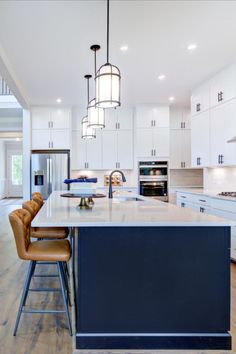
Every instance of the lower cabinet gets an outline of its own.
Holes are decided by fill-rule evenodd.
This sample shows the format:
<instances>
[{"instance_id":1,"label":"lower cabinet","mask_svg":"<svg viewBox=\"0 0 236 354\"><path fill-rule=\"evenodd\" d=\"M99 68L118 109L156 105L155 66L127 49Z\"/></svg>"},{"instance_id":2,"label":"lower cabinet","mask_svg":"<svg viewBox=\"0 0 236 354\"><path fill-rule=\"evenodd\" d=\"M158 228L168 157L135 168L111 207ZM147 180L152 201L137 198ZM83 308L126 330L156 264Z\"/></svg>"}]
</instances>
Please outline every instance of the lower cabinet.
<instances>
[{"instance_id":1,"label":"lower cabinet","mask_svg":"<svg viewBox=\"0 0 236 354\"><path fill-rule=\"evenodd\" d=\"M196 211L224 218L236 222L236 201L230 201L222 199L214 198L207 196L202 196L201 194L187 193L179 191L177 193L177 205L184 208L189 208ZM231 227L231 258L236 262L236 227Z\"/></svg>"}]
</instances>

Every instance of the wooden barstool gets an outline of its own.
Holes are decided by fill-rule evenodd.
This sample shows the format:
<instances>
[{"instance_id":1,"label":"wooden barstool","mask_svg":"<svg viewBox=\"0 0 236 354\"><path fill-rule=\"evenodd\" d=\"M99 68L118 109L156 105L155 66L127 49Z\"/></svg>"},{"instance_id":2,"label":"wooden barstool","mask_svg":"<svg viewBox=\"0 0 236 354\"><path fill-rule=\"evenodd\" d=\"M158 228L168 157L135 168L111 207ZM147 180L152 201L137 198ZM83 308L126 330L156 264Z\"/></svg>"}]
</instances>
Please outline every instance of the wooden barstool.
<instances>
[{"instance_id":1,"label":"wooden barstool","mask_svg":"<svg viewBox=\"0 0 236 354\"><path fill-rule=\"evenodd\" d=\"M69 300L69 293L66 284L66 274L63 266L63 262L68 262L71 256L71 250L69 240L42 240L31 242L30 233L31 215L26 209L18 209L9 214L9 220L13 231L18 255L20 259L26 260L30 261L29 267L24 286L13 334L14 336L16 335L21 315L21 313L66 313L69 331L70 335L72 335L72 330L68 304ZM62 295L64 304L64 310L27 309L25 309L25 305L30 287L31 280L36 266L36 263L41 261L44 262L56 262L58 270ZM55 291L55 289L49 289L40 288L31 290L35 291Z\"/></svg>"},{"instance_id":2,"label":"wooden barstool","mask_svg":"<svg viewBox=\"0 0 236 354\"><path fill-rule=\"evenodd\" d=\"M30 232L31 237L42 239L46 238L49 239L64 239L67 237L68 233L66 228L60 227L31 227L31 234ZM36 201L32 200L30 201L24 202L22 205L23 209L25 209L29 212L31 216L31 221L36 215L41 208L40 206Z\"/></svg>"}]
</instances>

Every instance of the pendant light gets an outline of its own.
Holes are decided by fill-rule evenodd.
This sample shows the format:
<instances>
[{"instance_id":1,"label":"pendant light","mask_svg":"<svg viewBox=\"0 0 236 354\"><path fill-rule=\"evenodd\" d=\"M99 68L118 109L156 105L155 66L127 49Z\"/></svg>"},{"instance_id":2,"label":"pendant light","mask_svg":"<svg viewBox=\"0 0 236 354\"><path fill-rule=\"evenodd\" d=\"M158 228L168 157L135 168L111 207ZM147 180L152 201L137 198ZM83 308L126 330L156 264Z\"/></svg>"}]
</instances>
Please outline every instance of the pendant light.
<instances>
[{"instance_id":1,"label":"pendant light","mask_svg":"<svg viewBox=\"0 0 236 354\"><path fill-rule=\"evenodd\" d=\"M101 129L105 127L105 112L103 108L97 107L96 106L96 102L95 98L91 100L88 105L88 127L90 127L96 129L101 128ZM93 45L89 48L94 52L95 75L96 77L96 51L100 49L100 45Z\"/></svg>"},{"instance_id":2,"label":"pendant light","mask_svg":"<svg viewBox=\"0 0 236 354\"><path fill-rule=\"evenodd\" d=\"M105 108L114 108L120 105L120 78L121 80L120 70L116 66L109 64L109 0L107 0L107 62L97 71L95 79L96 91L96 107Z\"/></svg>"},{"instance_id":3,"label":"pendant light","mask_svg":"<svg viewBox=\"0 0 236 354\"><path fill-rule=\"evenodd\" d=\"M88 127L88 115L86 115L82 120L81 122L82 126L82 138L85 139L89 139L96 138L96 133L94 128ZM87 79L87 87L88 103L89 101L89 79L93 76L89 75L87 75L83 76Z\"/></svg>"}]
</instances>

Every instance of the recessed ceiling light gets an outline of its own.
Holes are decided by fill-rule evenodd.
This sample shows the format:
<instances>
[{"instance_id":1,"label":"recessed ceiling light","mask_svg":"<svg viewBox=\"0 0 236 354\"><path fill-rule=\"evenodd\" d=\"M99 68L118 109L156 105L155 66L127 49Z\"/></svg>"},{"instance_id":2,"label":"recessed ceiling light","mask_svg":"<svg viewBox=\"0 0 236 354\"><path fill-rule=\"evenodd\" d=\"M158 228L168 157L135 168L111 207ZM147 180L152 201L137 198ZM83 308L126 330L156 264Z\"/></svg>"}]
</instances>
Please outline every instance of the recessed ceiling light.
<instances>
[{"instance_id":1,"label":"recessed ceiling light","mask_svg":"<svg viewBox=\"0 0 236 354\"><path fill-rule=\"evenodd\" d=\"M59 103L63 102L62 101L61 98L57 98L56 102Z\"/></svg>"},{"instance_id":2,"label":"recessed ceiling light","mask_svg":"<svg viewBox=\"0 0 236 354\"><path fill-rule=\"evenodd\" d=\"M124 45L120 47L120 50L123 51L127 51L128 50L128 46L126 45Z\"/></svg>"},{"instance_id":3,"label":"recessed ceiling light","mask_svg":"<svg viewBox=\"0 0 236 354\"><path fill-rule=\"evenodd\" d=\"M167 77L163 74L160 74L158 77L159 80L163 80Z\"/></svg>"},{"instance_id":4,"label":"recessed ceiling light","mask_svg":"<svg viewBox=\"0 0 236 354\"><path fill-rule=\"evenodd\" d=\"M195 51L193 50L197 49L197 44L196 43L192 43L188 45L187 48L188 51Z\"/></svg>"},{"instance_id":5,"label":"recessed ceiling light","mask_svg":"<svg viewBox=\"0 0 236 354\"><path fill-rule=\"evenodd\" d=\"M175 99L175 97L171 96L169 97L169 101L174 101Z\"/></svg>"}]
</instances>

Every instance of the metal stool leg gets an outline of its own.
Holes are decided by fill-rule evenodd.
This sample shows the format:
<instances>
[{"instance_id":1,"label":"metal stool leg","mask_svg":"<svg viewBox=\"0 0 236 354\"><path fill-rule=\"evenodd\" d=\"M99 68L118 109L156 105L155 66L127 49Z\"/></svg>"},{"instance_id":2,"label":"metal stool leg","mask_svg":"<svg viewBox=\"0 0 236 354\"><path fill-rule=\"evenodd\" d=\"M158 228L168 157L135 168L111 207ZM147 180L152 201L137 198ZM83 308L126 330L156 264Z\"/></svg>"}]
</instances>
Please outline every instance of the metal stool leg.
<instances>
[{"instance_id":1,"label":"metal stool leg","mask_svg":"<svg viewBox=\"0 0 236 354\"><path fill-rule=\"evenodd\" d=\"M69 283L68 280L65 269L64 264L63 262L62 265L62 269L61 267L62 271L63 280L66 290L67 294L67 298L69 305L70 306L71 306L70 291Z\"/></svg>"},{"instance_id":2,"label":"metal stool leg","mask_svg":"<svg viewBox=\"0 0 236 354\"><path fill-rule=\"evenodd\" d=\"M70 335L72 336L72 330L70 317L68 304L66 298L66 291L65 286L63 280L63 270L61 262L57 262L59 275L60 282L64 305L66 311L66 315L68 324L69 330Z\"/></svg>"},{"instance_id":3,"label":"metal stool leg","mask_svg":"<svg viewBox=\"0 0 236 354\"><path fill-rule=\"evenodd\" d=\"M21 315L23 307L25 304L27 297L30 284L33 273L35 268L36 262L34 261L30 261L29 267L24 286L20 304L19 307L16 321L13 333L14 336L16 336L17 331Z\"/></svg>"}]
</instances>

